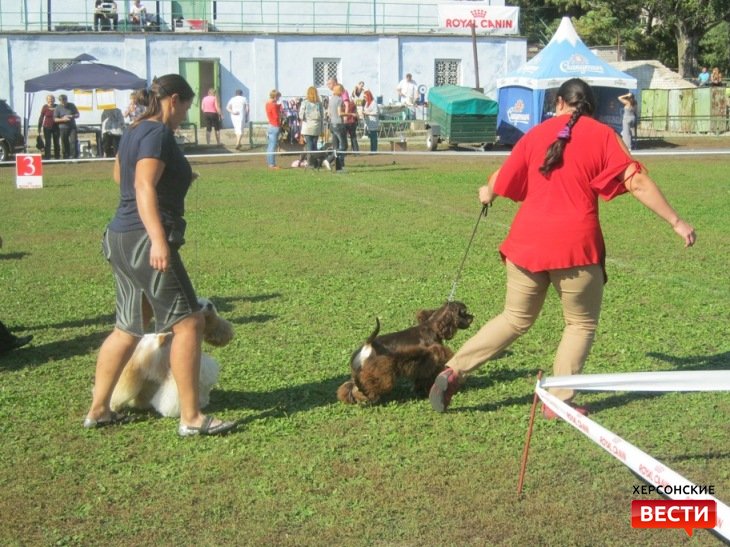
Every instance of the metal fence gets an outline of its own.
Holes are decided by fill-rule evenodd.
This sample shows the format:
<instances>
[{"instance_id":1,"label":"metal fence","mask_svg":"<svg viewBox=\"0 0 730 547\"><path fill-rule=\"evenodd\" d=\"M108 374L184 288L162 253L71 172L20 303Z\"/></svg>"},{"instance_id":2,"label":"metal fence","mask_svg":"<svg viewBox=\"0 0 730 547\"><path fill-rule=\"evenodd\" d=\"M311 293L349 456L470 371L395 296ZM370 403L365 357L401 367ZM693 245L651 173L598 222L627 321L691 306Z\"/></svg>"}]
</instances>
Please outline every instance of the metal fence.
<instances>
[{"instance_id":1,"label":"metal fence","mask_svg":"<svg viewBox=\"0 0 730 547\"><path fill-rule=\"evenodd\" d=\"M145 0L144 4L153 23L147 30L194 32L251 32L384 34L400 32L439 32L437 4L406 3L359 0L349 0L333 3L310 0L189 0L157 1ZM0 32L86 32L94 30L94 3L90 0L11 0L0 3ZM114 30L118 32L131 32L141 30L140 26L132 24L128 16L133 0L116 0L118 24Z\"/></svg>"}]
</instances>

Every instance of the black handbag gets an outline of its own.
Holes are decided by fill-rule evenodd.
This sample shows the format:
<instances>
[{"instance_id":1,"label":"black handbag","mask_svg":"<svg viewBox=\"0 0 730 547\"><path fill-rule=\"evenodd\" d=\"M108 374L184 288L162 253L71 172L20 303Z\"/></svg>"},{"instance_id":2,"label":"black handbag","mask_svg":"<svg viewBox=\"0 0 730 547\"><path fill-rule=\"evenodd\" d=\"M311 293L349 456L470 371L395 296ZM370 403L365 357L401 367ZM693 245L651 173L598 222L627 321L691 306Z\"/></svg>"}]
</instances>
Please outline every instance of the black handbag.
<instances>
[{"instance_id":1,"label":"black handbag","mask_svg":"<svg viewBox=\"0 0 730 547\"><path fill-rule=\"evenodd\" d=\"M36 139L36 148L41 151L45 150L45 145L43 137L39 134Z\"/></svg>"}]
</instances>

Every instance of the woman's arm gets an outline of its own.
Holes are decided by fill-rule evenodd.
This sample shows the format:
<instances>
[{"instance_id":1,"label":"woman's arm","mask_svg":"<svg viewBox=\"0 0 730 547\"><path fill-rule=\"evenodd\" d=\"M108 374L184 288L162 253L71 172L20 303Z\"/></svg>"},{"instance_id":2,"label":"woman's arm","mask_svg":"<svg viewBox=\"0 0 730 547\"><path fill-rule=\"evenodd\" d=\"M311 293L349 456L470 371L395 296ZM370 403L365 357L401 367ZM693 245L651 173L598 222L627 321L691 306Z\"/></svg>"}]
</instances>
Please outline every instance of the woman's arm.
<instances>
[{"instance_id":1,"label":"woman's arm","mask_svg":"<svg viewBox=\"0 0 730 547\"><path fill-rule=\"evenodd\" d=\"M696 235L693 227L679 216L669 203L657 185L646 173L642 172L636 163L632 163L624 173L624 179L627 190L643 205L670 224L675 232L683 239L686 248L692 246L696 241Z\"/></svg>"},{"instance_id":2,"label":"woman's arm","mask_svg":"<svg viewBox=\"0 0 730 547\"><path fill-rule=\"evenodd\" d=\"M160 160L152 158L144 158L137 162L135 172L135 187L138 210L141 218L151 242L150 257L150 264L153 269L163 272L169 267L170 252L169 247L159 211L156 190L156 186L166 165Z\"/></svg>"},{"instance_id":3,"label":"woman's arm","mask_svg":"<svg viewBox=\"0 0 730 547\"><path fill-rule=\"evenodd\" d=\"M119 159L118 154L115 159L113 171L113 177L115 182L119 185L121 180L121 172Z\"/></svg>"},{"instance_id":4,"label":"woman's arm","mask_svg":"<svg viewBox=\"0 0 730 547\"><path fill-rule=\"evenodd\" d=\"M482 204L487 205L491 204L497 196L494 193L494 185L497 179L500 169L498 169L489 177L486 185L480 187L479 192L479 199Z\"/></svg>"}]
</instances>

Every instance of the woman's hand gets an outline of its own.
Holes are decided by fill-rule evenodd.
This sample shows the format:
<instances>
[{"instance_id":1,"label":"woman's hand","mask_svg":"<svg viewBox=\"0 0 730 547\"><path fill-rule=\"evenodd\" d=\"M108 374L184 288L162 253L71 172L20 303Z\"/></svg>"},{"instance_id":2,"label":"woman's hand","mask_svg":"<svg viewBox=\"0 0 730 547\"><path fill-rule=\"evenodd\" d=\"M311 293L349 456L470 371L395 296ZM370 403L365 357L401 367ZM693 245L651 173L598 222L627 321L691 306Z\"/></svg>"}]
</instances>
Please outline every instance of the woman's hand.
<instances>
[{"instance_id":1,"label":"woman's hand","mask_svg":"<svg viewBox=\"0 0 730 547\"><path fill-rule=\"evenodd\" d=\"M492 190L489 184L487 184L479 188L479 199L481 203L485 205L489 205L494 199L494 195Z\"/></svg>"},{"instance_id":2,"label":"woman's hand","mask_svg":"<svg viewBox=\"0 0 730 547\"><path fill-rule=\"evenodd\" d=\"M680 218L678 218L672 225L673 229L684 241L686 247L690 247L694 245L696 241L696 234L694 228L688 223Z\"/></svg>"},{"instance_id":3,"label":"woman's hand","mask_svg":"<svg viewBox=\"0 0 730 547\"><path fill-rule=\"evenodd\" d=\"M497 195L494 192L494 186L500 170L499 169L488 177L487 184L479 188L479 198L480 202L484 205L489 205L493 202Z\"/></svg>"},{"instance_id":4,"label":"woman's hand","mask_svg":"<svg viewBox=\"0 0 730 547\"><path fill-rule=\"evenodd\" d=\"M168 270L170 258L170 251L168 243L164 240L159 240L157 241L152 241L150 251L150 266L157 271L164 272Z\"/></svg>"}]
</instances>

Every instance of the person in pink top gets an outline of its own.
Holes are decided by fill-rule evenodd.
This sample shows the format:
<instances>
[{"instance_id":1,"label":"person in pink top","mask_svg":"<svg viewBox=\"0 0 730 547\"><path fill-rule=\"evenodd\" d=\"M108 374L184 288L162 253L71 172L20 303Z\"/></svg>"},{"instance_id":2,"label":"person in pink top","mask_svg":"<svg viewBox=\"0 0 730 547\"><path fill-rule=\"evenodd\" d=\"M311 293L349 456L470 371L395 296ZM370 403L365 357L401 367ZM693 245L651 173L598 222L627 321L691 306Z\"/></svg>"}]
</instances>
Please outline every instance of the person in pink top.
<instances>
[{"instance_id":1,"label":"person in pink top","mask_svg":"<svg viewBox=\"0 0 730 547\"><path fill-rule=\"evenodd\" d=\"M207 95L201 100L201 108L203 115L203 119L206 130L206 144L210 144L211 131L215 130L216 144L221 145L220 137L221 121L222 113L219 99L214 88L210 88Z\"/></svg>"},{"instance_id":2,"label":"person in pink top","mask_svg":"<svg viewBox=\"0 0 730 547\"><path fill-rule=\"evenodd\" d=\"M583 80L575 78L563 83L557 92L556 116L535 127L519 140L503 166L489 177L488 183L479 190L480 203L491 204L497 195L522 203L514 219L507 237L499 249L506 266L507 283L505 307L502 313L490 321L459 349L436 380L429 395L432 406L438 412L444 412L467 374L498 354L529 329L538 317L550 286L554 286L561 301L565 326L553 365L554 374L560 376L580 373L591 348L600 313L604 283L607 279L605 269L606 250L598 216L598 198L609 200L627 192L670 225L687 247L694 245L696 237L693 227L679 217L641 164L633 159L619 135L611 128L591 118L597 107L592 90ZM552 394L567 403L576 395L572 389L551 389ZM550 419L556 415L543 406L543 415ZM586 407L573 407L584 415Z\"/></svg>"}]
</instances>

